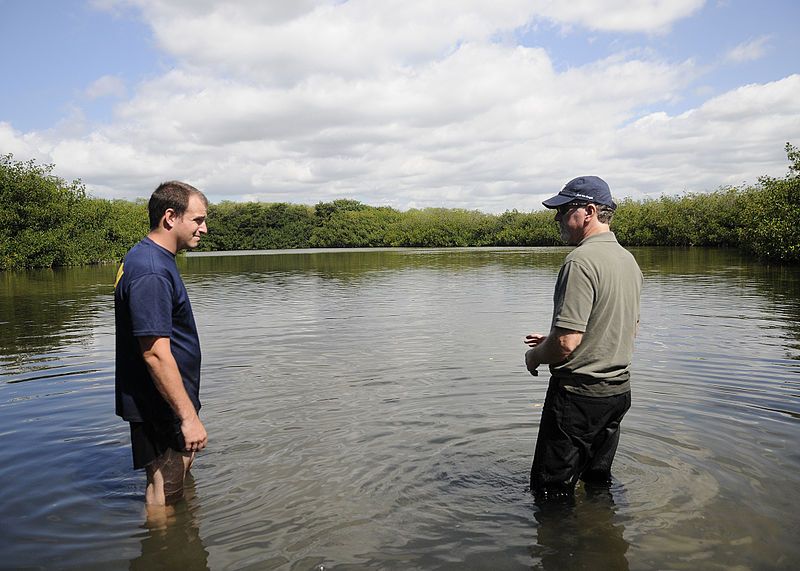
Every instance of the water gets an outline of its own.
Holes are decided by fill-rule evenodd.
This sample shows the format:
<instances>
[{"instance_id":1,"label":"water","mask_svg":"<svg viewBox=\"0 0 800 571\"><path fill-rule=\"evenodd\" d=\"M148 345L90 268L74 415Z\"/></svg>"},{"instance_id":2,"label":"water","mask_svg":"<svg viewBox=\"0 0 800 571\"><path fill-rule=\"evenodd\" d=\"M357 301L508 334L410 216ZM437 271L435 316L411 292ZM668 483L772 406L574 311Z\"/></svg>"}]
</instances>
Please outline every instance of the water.
<instances>
[{"instance_id":1,"label":"water","mask_svg":"<svg viewBox=\"0 0 800 571\"><path fill-rule=\"evenodd\" d=\"M800 270L764 267L728 251L634 249L645 276L641 332L636 345L633 405L624 422L614 481L608 493L577 492L574 506L540 509L527 492L528 474L548 375L533 378L523 369L524 334L549 327L553 283L566 248L279 252L230 256L193 254L179 262L195 311L203 348L203 417L211 440L196 464L187 499L169 522L146 522L142 505L144 475L131 470L127 425L113 415L113 266L0 274L0 568L127 569L791 569L798 568L800 392Z\"/></svg>"}]
</instances>

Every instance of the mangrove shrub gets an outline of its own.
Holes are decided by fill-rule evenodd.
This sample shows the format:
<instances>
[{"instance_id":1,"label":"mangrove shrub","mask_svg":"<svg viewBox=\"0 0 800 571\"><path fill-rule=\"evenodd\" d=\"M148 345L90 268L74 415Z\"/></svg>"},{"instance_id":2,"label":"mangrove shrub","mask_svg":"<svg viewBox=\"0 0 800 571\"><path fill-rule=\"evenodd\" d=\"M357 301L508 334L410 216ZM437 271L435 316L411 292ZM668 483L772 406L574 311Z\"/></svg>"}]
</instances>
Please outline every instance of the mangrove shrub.
<instances>
[{"instance_id":1,"label":"mangrove shrub","mask_svg":"<svg viewBox=\"0 0 800 571\"><path fill-rule=\"evenodd\" d=\"M800 149L786 142L786 151L790 162L789 173L783 178L760 177L758 187L746 189L743 197L742 222L739 228L739 243L742 249L749 251L762 258L785 263L800 263L800 228L796 219L800 211Z\"/></svg>"},{"instance_id":2,"label":"mangrove shrub","mask_svg":"<svg viewBox=\"0 0 800 571\"><path fill-rule=\"evenodd\" d=\"M310 206L281 203L237 203L228 201L209 205L208 233L198 248L205 251L278 249L317 247L369 247L548 246L561 244L552 209L525 213L513 209L497 216L464 209L428 208L401 212L389 207L372 207L347 198ZM88 197L80 180L68 183L52 174L53 166L13 161L11 155L0 156L0 269L70 265L117 260L148 231L146 203L143 199L132 202ZM789 263L800 262L800 229L793 218L800 209L800 151L788 142L789 173L783 178L761 177L755 186L725 187L709 193L695 193L637 201L622 199L611 224L621 243L631 246L737 247L772 262Z\"/></svg>"}]
</instances>

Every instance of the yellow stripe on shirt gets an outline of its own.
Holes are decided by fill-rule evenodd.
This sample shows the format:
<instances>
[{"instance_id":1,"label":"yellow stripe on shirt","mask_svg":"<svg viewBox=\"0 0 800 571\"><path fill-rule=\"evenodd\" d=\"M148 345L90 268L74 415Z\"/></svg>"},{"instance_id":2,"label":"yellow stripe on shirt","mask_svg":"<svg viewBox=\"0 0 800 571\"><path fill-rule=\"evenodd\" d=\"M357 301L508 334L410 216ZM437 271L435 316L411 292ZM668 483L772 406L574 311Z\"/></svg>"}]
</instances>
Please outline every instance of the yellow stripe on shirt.
<instances>
[{"instance_id":1,"label":"yellow stripe on shirt","mask_svg":"<svg viewBox=\"0 0 800 571\"><path fill-rule=\"evenodd\" d=\"M117 273L114 285L114 288L116 288L123 275L124 271L123 272L124 264L125 263L121 263Z\"/></svg>"}]
</instances>

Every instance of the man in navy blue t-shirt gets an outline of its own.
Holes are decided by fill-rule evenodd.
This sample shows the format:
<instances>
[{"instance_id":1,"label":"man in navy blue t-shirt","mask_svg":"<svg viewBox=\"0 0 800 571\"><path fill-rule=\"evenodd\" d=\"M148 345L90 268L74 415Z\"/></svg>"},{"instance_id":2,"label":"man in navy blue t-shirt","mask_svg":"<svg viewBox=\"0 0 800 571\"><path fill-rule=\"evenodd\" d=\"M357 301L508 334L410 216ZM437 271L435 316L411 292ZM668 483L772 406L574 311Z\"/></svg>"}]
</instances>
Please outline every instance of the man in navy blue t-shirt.
<instances>
[{"instance_id":1,"label":"man in navy blue t-shirt","mask_svg":"<svg viewBox=\"0 0 800 571\"><path fill-rule=\"evenodd\" d=\"M197 451L202 450L207 442L207 433L198 415L200 408L199 391L201 354L197 330L188 296L174 260L177 251L196 247L206 231L207 199L199 190L183 182L172 181L160 184L148 202L150 233L127 253L118 272L115 285L116 371L116 413L130 423L134 469L146 469L147 481L145 500L148 505L170 505L183 497L184 479Z\"/></svg>"}]
</instances>

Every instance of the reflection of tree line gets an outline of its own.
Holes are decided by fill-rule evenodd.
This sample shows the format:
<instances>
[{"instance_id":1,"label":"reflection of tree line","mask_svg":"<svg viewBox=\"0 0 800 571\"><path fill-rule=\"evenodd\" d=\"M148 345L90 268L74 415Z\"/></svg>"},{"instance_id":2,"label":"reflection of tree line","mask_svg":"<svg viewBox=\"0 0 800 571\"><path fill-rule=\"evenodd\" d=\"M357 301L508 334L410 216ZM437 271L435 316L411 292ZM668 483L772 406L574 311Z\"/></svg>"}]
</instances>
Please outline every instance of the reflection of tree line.
<instances>
[{"instance_id":1,"label":"reflection of tree line","mask_svg":"<svg viewBox=\"0 0 800 571\"><path fill-rule=\"evenodd\" d=\"M555 274L563 261L566 248L543 248L390 250L372 250L240 255L191 255L178 258L181 271L190 289L193 282L213 280L225 275L251 276L254 288L267 275L307 273L325 279L334 279L347 283L362 281L389 271L424 269L450 271L456 278L459 272L492 267L501 271L540 270ZM86 319L86 309L101 296L108 295L109 308L116 265L110 265L0 273L0 354L6 362L11 358L19 361L31 355L70 343L80 342L83 336L64 335L78 321ZM760 265L735 250L688 248L632 248L645 276L705 277L721 283L737 283L781 307L787 316L788 327L794 339L800 338L800 268Z\"/></svg>"},{"instance_id":2,"label":"reflection of tree line","mask_svg":"<svg viewBox=\"0 0 800 571\"><path fill-rule=\"evenodd\" d=\"M754 263L752 259L735 250L692 248L631 248L645 276L645 289L648 276L712 279L708 284L709 288L716 284L739 287L744 291L752 292L780 309L778 313L783 316L782 322L792 340L790 358L800 359L800 284L800 268L793 266L770 265ZM709 295L720 295L719 291L709 290Z\"/></svg>"},{"instance_id":3,"label":"reflection of tree line","mask_svg":"<svg viewBox=\"0 0 800 571\"><path fill-rule=\"evenodd\" d=\"M796 268L776 266L759 267L762 278L754 281L754 285L765 298L772 304L780 308L782 314L788 315L783 324L788 330L788 336L791 340L791 349L790 358L800 360L800 271Z\"/></svg>"},{"instance_id":4,"label":"reflection of tree line","mask_svg":"<svg viewBox=\"0 0 800 571\"><path fill-rule=\"evenodd\" d=\"M528 267L539 267L557 270L565 253L565 249L492 249L467 248L463 249L381 249L359 250L336 249L320 252L309 251L302 253L288 251L278 254L268 253L247 255L199 256L189 255L181 261L181 273L186 276L209 276L229 274L308 273L338 279L363 276L388 270L433 269L457 272L461 270L479 269L492 265L509 268Z\"/></svg>"},{"instance_id":5,"label":"reflection of tree line","mask_svg":"<svg viewBox=\"0 0 800 571\"><path fill-rule=\"evenodd\" d=\"M114 265L107 265L49 270L31 270L19 272L0 272L0 360L22 366L31 356L68 344L85 342L90 328L85 325L89 320L87 309L102 296L107 295L110 304L115 269ZM79 335L69 334L78 329Z\"/></svg>"}]
</instances>

